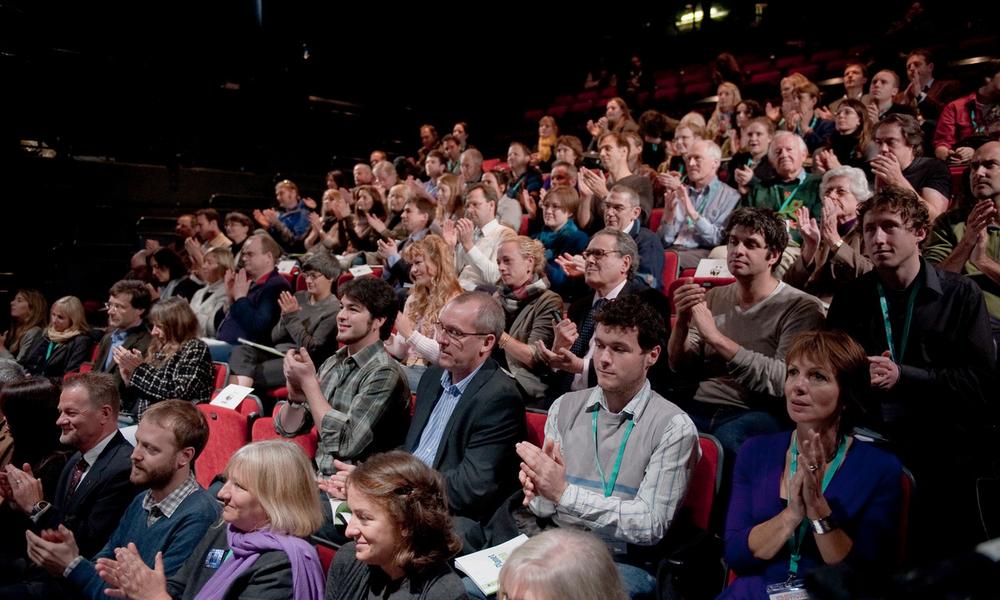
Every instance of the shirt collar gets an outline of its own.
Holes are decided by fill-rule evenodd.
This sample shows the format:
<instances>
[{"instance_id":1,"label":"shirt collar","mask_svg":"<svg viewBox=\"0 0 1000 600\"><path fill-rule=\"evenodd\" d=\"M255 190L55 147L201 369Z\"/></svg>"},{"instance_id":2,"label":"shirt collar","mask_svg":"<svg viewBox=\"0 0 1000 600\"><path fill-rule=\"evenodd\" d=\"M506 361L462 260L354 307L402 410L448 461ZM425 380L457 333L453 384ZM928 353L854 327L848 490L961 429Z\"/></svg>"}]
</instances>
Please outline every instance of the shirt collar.
<instances>
[{"instance_id":1,"label":"shirt collar","mask_svg":"<svg viewBox=\"0 0 1000 600\"><path fill-rule=\"evenodd\" d=\"M453 391L457 391L457 395L462 395L465 391L473 379L485 363L485 360L484 363L480 364L477 368L462 380L452 385L451 373L446 370L442 373L441 380L442 388L446 389L455 388Z\"/></svg>"},{"instance_id":2,"label":"shirt collar","mask_svg":"<svg viewBox=\"0 0 1000 600\"><path fill-rule=\"evenodd\" d=\"M594 299L593 300L592 305L597 302L598 299L611 300L616 299L621 293L623 289L628 282L628 279L624 279L608 293L607 296L602 297L595 291Z\"/></svg>"},{"instance_id":3,"label":"shirt collar","mask_svg":"<svg viewBox=\"0 0 1000 600\"><path fill-rule=\"evenodd\" d=\"M626 405L619 414L623 416L629 415L633 421L639 421L648 403L651 396L651 387L647 378L639 391ZM595 386L585 405L585 412L592 412L599 409L598 407L610 412L605 399L602 388Z\"/></svg>"},{"instance_id":4,"label":"shirt collar","mask_svg":"<svg viewBox=\"0 0 1000 600\"><path fill-rule=\"evenodd\" d=\"M498 230L501 226L498 220L495 218L480 228L484 236L489 235Z\"/></svg>"},{"instance_id":5,"label":"shirt collar","mask_svg":"<svg viewBox=\"0 0 1000 600\"><path fill-rule=\"evenodd\" d=\"M165 518L170 518L188 496L198 490L200 487L195 479L193 471L190 471L186 480L162 500L158 502L153 501L151 491L147 491L143 499L142 505L143 509L150 513L155 506Z\"/></svg>"},{"instance_id":6,"label":"shirt collar","mask_svg":"<svg viewBox=\"0 0 1000 600\"><path fill-rule=\"evenodd\" d=\"M342 363L350 359L358 366L363 366L378 355L383 346L381 339L376 341L353 355L348 355L348 349L346 346L338 349L335 355L338 363Z\"/></svg>"},{"instance_id":7,"label":"shirt collar","mask_svg":"<svg viewBox=\"0 0 1000 600\"><path fill-rule=\"evenodd\" d=\"M87 463L88 467L93 466L96 461L107 446L118 432L116 430L101 440L92 448L83 454L82 457Z\"/></svg>"}]
</instances>

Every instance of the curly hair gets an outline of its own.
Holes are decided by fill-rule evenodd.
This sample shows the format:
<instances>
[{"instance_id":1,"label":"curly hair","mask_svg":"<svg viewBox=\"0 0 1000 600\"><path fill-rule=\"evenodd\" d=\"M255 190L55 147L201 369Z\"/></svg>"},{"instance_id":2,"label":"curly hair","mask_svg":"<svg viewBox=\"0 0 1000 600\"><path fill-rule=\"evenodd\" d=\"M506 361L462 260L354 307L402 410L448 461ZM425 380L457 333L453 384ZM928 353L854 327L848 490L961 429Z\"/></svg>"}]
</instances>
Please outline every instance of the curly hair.
<instances>
[{"instance_id":1,"label":"curly hair","mask_svg":"<svg viewBox=\"0 0 1000 600\"><path fill-rule=\"evenodd\" d=\"M657 346L664 348L667 338L666 327L663 317L649 304L637 295L630 294L606 303L595 315L595 321L608 327L624 330L636 329L638 334L638 341L641 349L646 353Z\"/></svg>"},{"instance_id":2,"label":"curly hair","mask_svg":"<svg viewBox=\"0 0 1000 600\"><path fill-rule=\"evenodd\" d=\"M432 335L432 323L436 320L442 308L453 298L462 292L455 272L454 259L454 249L450 246L438 235L431 234L410 245L404 250L403 255L406 260L412 263L417 256L422 257L429 269L433 268L429 284L416 283L410 291L409 298L404 308L404 314L410 318L417 330L426 335Z\"/></svg>"},{"instance_id":3,"label":"curly hair","mask_svg":"<svg viewBox=\"0 0 1000 600\"><path fill-rule=\"evenodd\" d=\"M453 529L442 476L408 452L393 451L372 456L349 474L347 479L348 499L352 493L361 493L385 510L398 529L400 538L394 559L395 565L412 575L445 562L459 551L462 544Z\"/></svg>"}]
</instances>

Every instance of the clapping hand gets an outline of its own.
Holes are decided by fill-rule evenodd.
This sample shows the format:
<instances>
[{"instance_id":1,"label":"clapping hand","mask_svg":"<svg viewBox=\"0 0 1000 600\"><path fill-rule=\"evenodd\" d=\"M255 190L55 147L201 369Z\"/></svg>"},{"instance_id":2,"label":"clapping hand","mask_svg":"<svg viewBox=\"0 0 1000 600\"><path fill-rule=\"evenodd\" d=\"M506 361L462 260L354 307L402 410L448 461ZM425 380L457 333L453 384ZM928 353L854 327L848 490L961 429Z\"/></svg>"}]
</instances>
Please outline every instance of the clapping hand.
<instances>
[{"instance_id":1,"label":"clapping hand","mask_svg":"<svg viewBox=\"0 0 1000 600\"><path fill-rule=\"evenodd\" d=\"M297 312L301 309L297 298L288 291L282 291L278 298L278 302L282 315L285 315Z\"/></svg>"},{"instance_id":2,"label":"clapping hand","mask_svg":"<svg viewBox=\"0 0 1000 600\"><path fill-rule=\"evenodd\" d=\"M870 370L871 385L877 388L887 390L893 388L899 380L900 373L898 365L890 359L890 354L887 350L882 356L872 356L868 357Z\"/></svg>"},{"instance_id":3,"label":"clapping hand","mask_svg":"<svg viewBox=\"0 0 1000 600\"><path fill-rule=\"evenodd\" d=\"M143 355L138 349L127 349L122 346L116 346L113 351L113 360L118 365L120 374L123 380L128 384L135 370L143 361Z\"/></svg>"},{"instance_id":4,"label":"clapping hand","mask_svg":"<svg viewBox=\"0 0 1000 600\"><path fill-rule=\"evenodd\" d=\"M568 277L580 277L584 276L586 267L586 261L582 255L572 255L568 253L564 253L560 256L555 258L556 265L559 265Z\"/></svg>"}]
</instances>

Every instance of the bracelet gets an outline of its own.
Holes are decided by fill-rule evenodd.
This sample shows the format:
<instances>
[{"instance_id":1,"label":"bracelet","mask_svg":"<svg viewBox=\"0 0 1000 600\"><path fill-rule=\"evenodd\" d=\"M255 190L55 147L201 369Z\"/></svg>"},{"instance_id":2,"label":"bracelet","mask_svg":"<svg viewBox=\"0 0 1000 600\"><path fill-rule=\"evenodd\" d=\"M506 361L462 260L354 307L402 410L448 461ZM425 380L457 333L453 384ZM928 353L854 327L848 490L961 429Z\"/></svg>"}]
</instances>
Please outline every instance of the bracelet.
<instances>
[{"instance_id":1,"label":"bracelet","mask_svg":"<svg viewBox=\"0 0 1000 600\"><path fill-rule=\"evenodd\" d=\"M839 527L832 518L832 514L826 517L818 519L811 519L810 523L814 532L818 535L823 535L839 528Z\"/></svg>"}]
</instances>

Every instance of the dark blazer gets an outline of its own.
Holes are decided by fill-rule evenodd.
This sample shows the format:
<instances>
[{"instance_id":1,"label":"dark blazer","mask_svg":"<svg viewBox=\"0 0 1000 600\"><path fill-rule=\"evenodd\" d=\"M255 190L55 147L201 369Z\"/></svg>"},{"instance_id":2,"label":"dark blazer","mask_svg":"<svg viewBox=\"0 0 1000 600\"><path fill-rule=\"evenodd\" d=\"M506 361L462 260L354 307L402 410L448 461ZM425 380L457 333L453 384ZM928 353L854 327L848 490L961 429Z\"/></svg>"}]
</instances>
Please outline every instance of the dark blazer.
<instances>
[{"instance_id":1,"label":"dark blazer","mask_svg":"<svg viewBox=\"0 0 1000 600\"><path fill-rule=\"evenodd\" d=\"M110 373L114 376L120 394L124 399L126 391L125 385L119 372L118 365L112 360L106 370L104 366L110 350L112 331L109 330L101 339L97 356L94 365L94 371ZM121 346L126 349L137 349L145 354L152 340L152 336L144 323L129 330Z\"/></svg>"},{"instance_id":2,"label":"dark blazer","mask_svg":"<svg viewBox=\"0 0 1000 600\"><path fill-rule=\"evenodd\" d=\"M252 282L247 296L232 303L227 314L218 328L216 338L234 345L240 337L262 344L271 344L270 333L280 317L280 311L277 300L282 291L291 291L286 279L275 269L267 277L262 284Z\"/></svg>"},{"instance_id":3,"label":"dark blazer","mask_svg":"<svg viewBox=\"0 0 1000 600\"><path fill-rule=\"evenodd\" d=\"M667 342L669 338L670 316L670 302L664 294L646 285L642 280L635 278L628 282L620 292L619 297L634 294L639 294L645 302L651 306L663 318L667 332L667 338L662 341L661 352L656 364L650 370L648 374L652 388L663 396L667 390L669 370L667 366ZM590 291L571 305L567 312L568 317L579 329L582 325L593 304L595 295L594 290ZM597 385L596 369L592 360L588 373L588 386L593 387ZM571 377L566 380L561 393L569 392L569 384L573 381Z\"/></svg>"},{"instance_id":4,"label":"dark blazer","mask_svg":"<svg viewBox=\"0 0 1000 600\"><path fill-rule=\"evenodd\" d=\"M36 525L35 530L55 528L61 523L73 531L82 556L89 558L102 549L117 526L127 507L139 491L130 481L131 462L130 457L134 447L117 431L114 436L99 456L71 498L66 499L67 489L74 470L83 454L76 452L66 464L58 483L52 505L41 517Z\"/></svg>"},{"instance_id":5,"label":"dark blazer","mask_svg":"<svg viewBox=\"0 0 1000 600\"><path fill-rule=\"evenodd\" d=\"M91 336L85 333L81 333L65 342L54 347L50 356L46 357L48 351L49 339L45 334L34 344L23 363L24 367L33 375L42 375L48 377L61 377L66 373L78 369L83 362L89 359L93 342Z\"/></svg>"},{"instance_id":6,"label":"dark blazer","mask_svg":"<svg viewBox=\"0 0 1000 600\"><path fill-rule=\"evenodd\" d=\"M945 105L959 97L962 93L960 83L956 81L935 78L922 101L917 102L915 98L908 97L904 91L897 94L895 101L913 107L924 119L937 120Z\"/></svg>"},{"instance_id":7,"label":"dark blazer","mask_svg":"<svg viewBox=\"0 0 1000 600\"><path fill-rule=\"evenodd\" d=\"M444 475L451 510L453 514L484 522L492 515L502 502L518 485L519 460L513 446L525 438L525 413L523 401L513 379L500 369L496 361L488 358L460 398L444 431L432 466ZM442 367L429 367L417 387L415 412L406 437L405 449L412 452L416 448L433 409L443 392L441 384Z\"/></svg>"}]
</instances>

